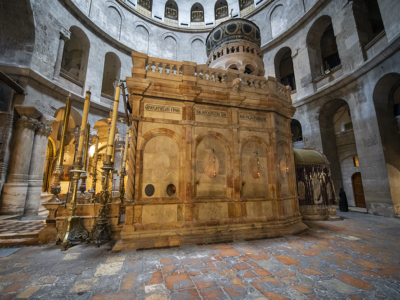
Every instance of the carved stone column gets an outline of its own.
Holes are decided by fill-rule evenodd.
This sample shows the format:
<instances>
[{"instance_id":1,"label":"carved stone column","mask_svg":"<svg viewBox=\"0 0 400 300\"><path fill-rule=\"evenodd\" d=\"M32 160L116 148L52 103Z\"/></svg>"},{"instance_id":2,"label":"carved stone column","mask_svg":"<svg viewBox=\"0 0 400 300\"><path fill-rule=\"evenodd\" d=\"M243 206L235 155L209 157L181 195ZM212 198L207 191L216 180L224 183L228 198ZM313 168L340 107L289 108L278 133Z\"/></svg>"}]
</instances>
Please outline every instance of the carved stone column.
<instances>
[{"instance_id":1,"label":"carved stone column","mask_svg":"<svg viewBox=\"0 0 400 300\"><path fill-rule=\"evenodd\" d=\"M27 195L25 205L24 215L30 216L37 215L39 210L42 187L43 181L44 167L46 159L46 154L48 143L48 138L52 131L52 127L44 124L42 124L36 132L34 140L30 166L29 170L28 185Z\"/></svg>"},{"instance_id":2,"label":"carved stone column","mask_svg":"<svg viewBox=\"0 0 400 300\"><path fill-rule=\"evenodd\" d=\"M2 196L2 205L0 213L4 215L23 215L28 186L28 176L32 152L32 148L34 139L35 131L40 123L37 119L30 118L23 116L17 119L14 137L12 145L12 151L10 163L10 168L6 183L4 184Z\"/></svg>"},{"instance_id":3,"label":"carved stone column","mask_svg":"<svg viewBox=\"0 0 400 300\"><path fill-rule=\"evenodd\" d=\"M12 129L13 125L13 114L0 112L0 140L3 144L0 144L0 196L1 194L2 188L6 178L10 157L11 151L10 146Z\"/></svg>"},{"instance_id":4,"label":"carved stone column","mask_svg":"<svg viewBox=\"0 0 400 300\"><path fill-rule=\"evenodd\" d=\"M63 27L62 26L60 33L60 39L59 46L57 54L55 66L53 76L53 80L58 81L60 73L62 60L64 50L65 42L69 40L70 38L70 31L69 31Z\"/></svg>"},{"instance_id":5,"label":"carved stone column","mask_svg":"<svg viewBox=\"0 0 400 300\"><path fill-rule=\"evenodd\" d=\"M138 125L139 121L141 118L141 116L137 116L131 115L130 118L132 123L131 128L131 134L130 145L128 165L128 178L126 188L126 196L127 202L132 201L134 201L135 189L136 164L136 151L137 147Z\"/></svg>"}]
</instances>

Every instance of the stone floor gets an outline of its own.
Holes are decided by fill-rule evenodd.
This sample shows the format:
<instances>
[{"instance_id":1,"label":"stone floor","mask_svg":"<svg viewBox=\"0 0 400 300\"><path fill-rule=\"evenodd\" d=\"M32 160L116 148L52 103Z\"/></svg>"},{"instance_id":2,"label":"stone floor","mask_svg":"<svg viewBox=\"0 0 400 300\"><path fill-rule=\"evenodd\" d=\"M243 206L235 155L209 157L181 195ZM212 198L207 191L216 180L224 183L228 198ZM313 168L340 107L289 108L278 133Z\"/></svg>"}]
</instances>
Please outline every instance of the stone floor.
<instances>
[{"instance_id":1,"label":"stone floor","mask_svg":"<svg viewBox=\"0 0 400 300\"><path fill-rule=\"evenodd\" d=\"M173 248L110 253L111 243L98 248L91 245L79 245L62 253L59 246L26 247L0 260L0 299L112 299L246 299L400 299L400 220L355 213L344 213L345 220L328 222L309 222L310 230L300 235L274 239L239 241L220 244L183 246Z\"/></svg>"}]
</instances>

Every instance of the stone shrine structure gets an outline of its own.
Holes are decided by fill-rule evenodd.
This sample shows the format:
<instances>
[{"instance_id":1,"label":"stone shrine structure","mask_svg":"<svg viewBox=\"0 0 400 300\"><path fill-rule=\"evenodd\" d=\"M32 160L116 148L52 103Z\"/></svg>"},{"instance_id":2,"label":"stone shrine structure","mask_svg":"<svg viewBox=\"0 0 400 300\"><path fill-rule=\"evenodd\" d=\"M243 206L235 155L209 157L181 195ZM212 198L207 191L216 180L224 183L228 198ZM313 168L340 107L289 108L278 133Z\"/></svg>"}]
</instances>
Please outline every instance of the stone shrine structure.
<instances>
[{"instance_id":1,"label":"stone shrine structure","mask_svg":"<svg viewBox=\"0 0 400 300\"><path fill-rule=\"evenodd\" d=\"M212 68L185 61L181 62L156 58L133 52L132 57L132 76L126 79L133 122L137 123L131 136L137 136L136 152L131 149L129 169L128 187L134 185L134 191L128 191L126 205L125 224L114 250L172 246L191 243L208 243L244 239L271 237L301 232L307 228L301 221L298 204L290 126L290 118L295 110L291 104L291 88L283 86L273 77L266 78L245 73L232 69L225 70ZM249 43L259 53L259 47L254 42L259 35L257 26L248 21L230 20L223 23L209 34L207 45L221 35L218 31L246 25L249 35L242 39L233 29L231 37L235 44ZM246 58L238 56L234 59L242 66ZM211 56L218 52L227 54L217 45ZM259 65L255 71L263 73L263 68ZM229 48L231 43L227 41L222 46Z\"/></svg>"}]
</instances>

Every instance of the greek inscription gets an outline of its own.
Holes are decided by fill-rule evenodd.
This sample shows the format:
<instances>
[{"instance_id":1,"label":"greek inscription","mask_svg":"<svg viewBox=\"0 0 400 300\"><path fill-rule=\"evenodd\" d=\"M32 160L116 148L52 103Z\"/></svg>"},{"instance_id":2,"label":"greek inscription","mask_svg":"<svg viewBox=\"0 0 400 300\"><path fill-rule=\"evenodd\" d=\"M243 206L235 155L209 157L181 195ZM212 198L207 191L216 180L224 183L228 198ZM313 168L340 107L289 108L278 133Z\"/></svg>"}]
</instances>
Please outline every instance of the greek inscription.
<instances>
[{"instance_id":1,"label":"greek inscription","mask_svg":"<svg viewBox=\"0 0 400 300\"><path fill-rule=\"evenodd\" d=\"M179 107L165 106L149 104L146 104L145 106L145 110L150 111L160 112L165 113L171 113L180 114L181 112L181 108Z\"/></svg>"},{"instance_id":2,"label":"greek inscription","mask_svg":"<svg viewBox=\"0 0 400 300\"><path fill-rule=\"evenodd\" d=\"M267 120L268 119L264 116L250 115L244 114L240 114L239 118L242 120L255 121L262 122L266 122Z\"/></svg>"},{"instance_id":3,"label":"greek inscription","mask_svg":"<svg viewBox=\"0 0 400 300\"><path fill-rule=\"evenodd\" d=\"M199 115L209 117L216 117L227 118L227 116L226 112L220 111L206 110L196 109L196 115Z\"/></svg>"}]
</instances>

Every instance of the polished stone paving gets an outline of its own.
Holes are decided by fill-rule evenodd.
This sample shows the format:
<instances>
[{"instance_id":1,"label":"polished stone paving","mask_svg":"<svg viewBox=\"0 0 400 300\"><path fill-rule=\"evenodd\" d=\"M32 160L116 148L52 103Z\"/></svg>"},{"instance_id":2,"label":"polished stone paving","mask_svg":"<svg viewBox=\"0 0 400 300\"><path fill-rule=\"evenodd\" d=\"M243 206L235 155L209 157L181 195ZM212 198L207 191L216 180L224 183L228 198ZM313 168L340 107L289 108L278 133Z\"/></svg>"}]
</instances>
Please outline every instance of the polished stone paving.
<instances>
[{"instance_id":1,"label":"polished stone paving","mask_svg":"<svg viewBox=\"0 0 400 300\"><path fill-rule=\"evenodd\" d=\"M60 251L60 246L38 246L26 247L0 260L0 299L146 299L150 300L173 299L349 299L400 299L400 219L386 218L356 213L341 213L344 221L309 222L310 230L300 235L273 239L254 240L208 245L191 245L164 249L134 250L111 253L111 243L98 248L91 245L78 245L66 251Z\"/></svg>"}]
</instances>

